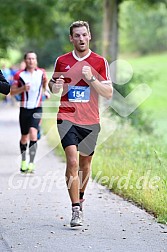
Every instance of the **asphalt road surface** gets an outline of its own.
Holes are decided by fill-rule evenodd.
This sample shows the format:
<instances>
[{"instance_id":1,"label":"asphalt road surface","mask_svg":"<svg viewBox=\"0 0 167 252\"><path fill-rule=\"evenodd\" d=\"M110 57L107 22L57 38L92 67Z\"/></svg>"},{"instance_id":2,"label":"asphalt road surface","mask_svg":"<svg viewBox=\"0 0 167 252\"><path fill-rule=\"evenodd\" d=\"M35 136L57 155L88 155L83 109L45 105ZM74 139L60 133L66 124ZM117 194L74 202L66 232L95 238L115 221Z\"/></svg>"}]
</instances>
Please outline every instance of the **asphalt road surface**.
<instances>
[{"instance_id":1,"label":"asphalt road surface","mask_svg":"<svg viewBox=\"0 0 167 252\"><path fill-rule=\"evenodd\" d=\"M5 106L1 105L0 110L0 211L0 252L12 251L17 252L49 252L60 251L65 252L70 251L89 252L106 252L110 251L115 252L167 252L167 226L157 223L152 216L132 204L113 194L93 181L90 181L86 192L84 206L84 226L77 228L70 228L71 208L69 197L67 192L64 178L65 168L65 164L59 157L55 156L54 152L48 145L44 135L38 143L38 153L36 159L36 171L34 175L22 175L19 171L20 158L19 153L19 142L20 134L18 120L19 111L18 106Z\"/></svg>"}]
</instances>

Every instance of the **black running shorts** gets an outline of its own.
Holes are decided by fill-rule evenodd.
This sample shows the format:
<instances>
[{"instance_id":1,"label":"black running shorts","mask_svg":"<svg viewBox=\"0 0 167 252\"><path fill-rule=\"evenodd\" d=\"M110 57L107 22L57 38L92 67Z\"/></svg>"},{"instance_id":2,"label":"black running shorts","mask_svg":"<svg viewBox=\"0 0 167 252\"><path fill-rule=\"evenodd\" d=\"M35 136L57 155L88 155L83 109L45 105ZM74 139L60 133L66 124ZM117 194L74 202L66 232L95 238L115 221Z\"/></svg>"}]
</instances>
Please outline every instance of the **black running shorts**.
<instances>
[{"instance_id":1,"label":"black running shorts","mask_svg":"<svg viewBox=\"0 0 167 252\"><path fill-rule=\"evenodd\" d=\"M76 145L78 151L84 153L85 155L89 156L93 155L97 140L98 134L100 131L100 124L88 125L81 125L75 124L67 120L57 120L57 124L58 130L61 140L62 145L64 149L68 146L72 145Z\"/></svg>"},{"instance_id":2,"label":"black running shorts","mask_svg":"<svg viewBox=\"0 0 167 252\"><path fill-rule=\"evenodd\" d=\"M42 116L42 108L40 107L32 109L29 109L21 107L20 110L19 120L20 124L21 134L23 135L27 135L29 132L30 127L32 127L38 129L39 124Z\"/></svg>"}]
</instances>

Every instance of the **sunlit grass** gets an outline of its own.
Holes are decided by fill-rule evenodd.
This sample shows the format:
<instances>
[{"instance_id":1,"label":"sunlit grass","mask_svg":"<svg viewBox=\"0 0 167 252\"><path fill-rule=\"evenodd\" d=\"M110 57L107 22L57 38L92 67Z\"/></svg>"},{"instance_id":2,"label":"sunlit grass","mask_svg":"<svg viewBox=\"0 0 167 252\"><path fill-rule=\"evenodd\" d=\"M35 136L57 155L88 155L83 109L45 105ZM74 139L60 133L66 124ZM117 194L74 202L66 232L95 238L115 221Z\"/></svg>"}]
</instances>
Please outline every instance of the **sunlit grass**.
<instances>
[{"instance_id":1,"label":"sunlit grass","mask_svg":"<svg viewBox=\"0 0 167 252\"><path fill-rule=\"evenodd\" d=\"M165 109L165 105L167 108L167 101L166 97L167 89L167 77L166 79L167 73L166 74L167 64L167 53L162 53L164 54L158 54L145 56L138 58L132 58L134 59L127 58L128 62L132 65L134 72L141 72L139 73L146 72L152 72L154 73L156 77L151 83L147 83L152 89L152 94L147 101L143 104L143 108L145 109L149 109L153 110L154 107L154 111L155 115L158 118L163 113Z\"/></svg>"},{"instance_id":2,"label":"sunlit grass","mask_svg":"<svg viewBox=\"0 0 167 252\"><path fill-rule=\"evenodd\" d=\"M152 74L153 74L154 78L150 82L146 82L152 90L152 94L150 96L140 107L143 110L150 113L151 111L151 115L154 122L156 132L163 135L163 139L167 142L167 137L166 130L167 120L166 115L167 101L166 97L167 91L167 53L163 52L165 53L148 55L136 58L134 57L128 56L124 56L123 58L128 61L131 65L133 69L134 73L142 73L146 80L147 80L147 73Z\"/></svg>"},{"instance_id":3,"label":"sunlit grass","mask_svg":"<svg viewBox=\"0 0 167 252\"><path fill-rule=\"evenodd\" d=\"M164 151L164 146L161 141L152 136L143 135L138 135L138 132L130 126L125 125L120 129L115 131L113 135L105 142L101 145L97 147L93 161L92 170L92 177L98 182L108 187L112 191L128 199L132 200L139 205L155 215L162 222L167 222L167 168L166 170L167 162L166 154Z\"/></svg>"}]
</instances>

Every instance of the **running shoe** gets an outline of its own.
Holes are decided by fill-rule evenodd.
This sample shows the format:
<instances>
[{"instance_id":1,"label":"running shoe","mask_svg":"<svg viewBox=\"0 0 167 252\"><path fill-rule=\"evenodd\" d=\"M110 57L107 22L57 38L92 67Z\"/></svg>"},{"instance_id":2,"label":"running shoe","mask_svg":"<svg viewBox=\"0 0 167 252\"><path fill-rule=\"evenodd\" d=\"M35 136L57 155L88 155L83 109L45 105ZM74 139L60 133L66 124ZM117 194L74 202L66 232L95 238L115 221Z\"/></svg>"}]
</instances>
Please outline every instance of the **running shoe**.
<instances>
[{"instance_id":1,"label":"running shoe","mask_svg":"<svg viewBox=\"0 0 167 252\"><path fill-rule=\"evenodd\" d=\"M28 165L28 169L27 172L30 173L34 173L35 168L35 164L33 163L29 163Z\"/></svg>"},{"instance_id":2,"label":"running shoe","mask_svg":"<svg viewBox=\"0 0 167 252\"><path fill-rule=\"evenodd\" d=\"M72 207L72 218L70 224L71 228L72 227L82 226L83 225L82 218L82 214L80 210L80 207L78 206L74 206L76 207Z\"/></svg>"},{"instance_id":3,"label":"running shoe","mask_svg":"<svg viewBox=\"0 0 167 252\"><path fill-rule=\"evenodd\" d=\"M27 166L26 161L21 161L21 166L20 170L22 173L26 173L28 170Z\"/></svg>"}]
</instances>

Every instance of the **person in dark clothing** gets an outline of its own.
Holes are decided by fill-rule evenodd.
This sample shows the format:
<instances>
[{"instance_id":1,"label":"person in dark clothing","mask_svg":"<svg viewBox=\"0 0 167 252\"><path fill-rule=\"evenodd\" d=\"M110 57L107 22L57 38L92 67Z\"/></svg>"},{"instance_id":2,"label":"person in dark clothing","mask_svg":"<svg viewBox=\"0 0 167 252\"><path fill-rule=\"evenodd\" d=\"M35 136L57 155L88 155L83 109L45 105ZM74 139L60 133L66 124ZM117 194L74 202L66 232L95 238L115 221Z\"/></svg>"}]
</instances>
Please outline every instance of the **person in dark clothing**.
<instances>
[{"instance_id":1,"label":"person in dark clothing","mask_svg":"<svg viewBox=\"0 0 167 252\"><path fill-rule=\"evenodd\" d=\"M1 69L0 72L0 93L5 94L3 95L8 95L10 91L10 85L3 75Z\"/></svg>"}]
</instances>

